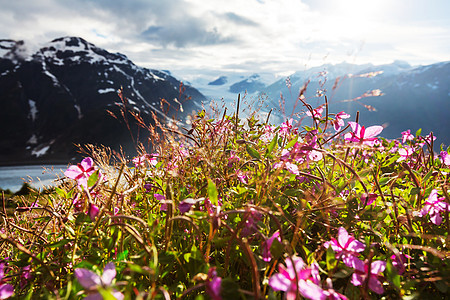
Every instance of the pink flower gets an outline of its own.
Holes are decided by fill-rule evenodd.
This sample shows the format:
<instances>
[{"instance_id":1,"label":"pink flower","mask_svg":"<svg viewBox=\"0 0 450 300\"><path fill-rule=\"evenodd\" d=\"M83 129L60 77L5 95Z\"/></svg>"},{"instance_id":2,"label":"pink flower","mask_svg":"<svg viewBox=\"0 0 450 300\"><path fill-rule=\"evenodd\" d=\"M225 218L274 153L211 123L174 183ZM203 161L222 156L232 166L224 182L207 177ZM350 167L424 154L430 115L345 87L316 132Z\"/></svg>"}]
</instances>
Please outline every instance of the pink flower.
<instances>
[{"instance_id":1,"label":"pink flower","mask_svg":"<svg viewBox=\"0 0 450 300\"><path fill-rule=\"evenodd\" d=\"M326 280L327 290L324 290L324 292L327 296L327 299L334 300L348 300L348 298L346 296L339 293L334 290L331 278L327 278Z\"/></svg>"},{"instance_id":2,"label":"pink flower","mask_svg":"<svg viewBox=\"0 0 450 300\"><path fill-rule=\"evenodd\" d=\"M200 201L201 200L191 199L193 198L188 198L183 200L179 203L178 207L181 213L185 213L189 211L193 205Z\"/></svg>"},{"instance_id":3,"label":"pink flower","mask_svg":"<svg viewBox=\"0 0 450 300\"><path fill-rule=\"evenodd\" d=\"M6 299L12 296L14 292L14 288L12 285L5 283L5 281L3 279L5 274L4 270L6 265L5 263L0 263L0 299Z\"/></svg>"},{"instance_id":4,"label":"pink flower","mask_svg":"<svg viewBox=\"0 0 450 300\"><path fill-rule=\"evenodd\" d=\"M97 169L93 166L93 162L92 158L88 157L84 159L79 164L70 166L64 173L66 177L70 178L71 179L77 180L79 186L83 186L86 190L88 187L87 182L89 178L96 170Z\"/></svg>"},{"instance_id":5,"label":"pink flower","mask_svg":"<svg viewBox=\"0 0 450 300\"><path fill-rule=\"evenodd\" d=\"M404 143L409 140L413 140L414 139L414 135L411 134L410 130L405 131L401 132L402 136L402 143Z\"/></svg>"},{"instance_id":6,"label":"pink flower","mask_svg":"<svg viewBox=\"0 0 450 300\"><path fill-rule=\"evenodd\" d=\"M22 268L22 272L20 278L20 283L19 285L21 289L25 287L28 282L31 278L32 276L30 271L31 267L32 266L28 265ZM3 299L1 296L0 297L0 299Z\"/></svg>"},{"instance_id":7,"label":"pink flower","mask_svg":"<svg viewBox=\"0 0 450 300\"><path fill-rule=\"evenodd\" d=\"M378 196L377 194L373 193L368 193L370 194L363 193L360 199L362 204L364 205L365 202L365 205L370 205L375 201Z\"/></svg>"},{"instance_id":8,"label":"pink flower","mask_svg":"<svg viewBox=\"0 0 450 300\"><path fill-rule=\"evenodd\" d=\"M433 189L428 198L424 206L420 212L419 216L423 217L429 214L431 222L435 224L436 225L440 225L442 222L442 218L441 213L444 212L444 213L448 211L448 203L444 201L445 199L444 197L438 198L438 194L436 189Z\"/></svg>"},{"instance_id":9,"label":"pink flower","mask_svg":"<svg viewBox=\"0 0 450 300\"><path fill-rule=\"evenodd\" d=\"M240 158L237 156L236 156L234 151L231 151L230 153L230 157L228 158L228 162L227 167L230 168L234 165L232 164L239 162Z\"/></svg>"},{"instance_id":10,"label":"pink flower","mask_svg":"<svg viewBox=\"0 0 450 300\"><path fill-rule=\"evenodd\" d=\"M441 162L447 166L450 166L450 155L445 151L441 151L439 155L440 157Z\"/></svg>"},{"instance_id":11,"label":"pink flower","mask_svg":"<svg viewBox=\"0 0 450 300\"><path fill-rule=\"evenodd\" d=\"M238 180L242 183L244 184L248 184L249 177L248 176L245 172L243 172L240 170L238 170L237 175Z\"/></svg>"},{"instance_id":12,"label":"pink flower","mask_svg":"<svg viewBox=\"0 0 450 300\"><path fill-rule=\"evenodd\" d=\"M431 134L429 134L425 137L419 137L420 142L419 143L420 146L422 147L427 143L431 145L432 140L431 139ZM436 136L433 135L433 141L437 140L436 139Z\"/></svg>"},{"instance_id":13,"label":"pink flower","mask_svg":"<svg viewBox=\"0 0 450 300\"><path fill-rule=\"evenodd\" d=\"M295 300L298 292L304 297L310 299L326 299L327 296L324 292L318 285L314 283L315 279L312 275L312 269L305 264L301 258L295 256L286 259L286 267L281 264L277 265L280 272L270 277L269 282L270 287L276 291L286 291L286 300Z\"/></svg>"},{"instance_id":14,"label":"pink flower","mask_svg":"<svg viewBox=\"0 0 450 300\"><path fill-rule=\"evenodd\" d=\"M352 133L348 133L344 135L346 141L352 142L356 142L364 144L364 145L373 146L376 140L378 139L374 136L376 136L382 132L383 128L382 126L373 126L366 128L362 126L355 122L349 122L350 125L353 131Z\"/></svg>"},{"instance_id":15,"label":"pink flower","mask_svg":"<svg viewBox=\"0 0 450 300\"><path fill-rule=\"evenodd\" d=\"M145 154L139 157L133 158L132 162L135 163L135 167L137 168L138 167L144 166L148 156Z\"/></svg>"},{"instance_id":16,"label":"pink flower","mask_svg":"<svg viewBox=\"0 0 450 300\"><path fill-rule=\"evenodd\" d=\"M270 250L272 244L275 239L276 239L280 242L281 242L280 233L279 231L276 231L272 236L263 242L262 247L262 256L264 261L269 262L272 258L272 256Z\"/></svg>"},{"instance_id":17,"label":"pink flower","mask_svg":"<svg viewBox=\"0 0 450 300\"><path fill-rule=\"evenodd\" d=\"M285 168L291 173L295 175L299 175L299 170L297 165L289 162L286 162L285 164Z\"/></svg>"},{"instance_id":18,"label":"pink flower","mask_svg":"<svg viewBox=\"0 0 450 300\"><path fill-rule=\"evenodd\" d=\"M87 213L92 221L94 221L96 216L97 216L99 212L99 208L95 205L91 203L90 202L88 211Z\"/></svg>"},{"instance_id":19,"label":"pink flower","mask_svg":"<svg viewBox=\"0 0 450 300\"><path fill-rule=\"evenodd\" d=\"M280 135L284 136L290 134L292 129L293 132L295 132L295 130L293 130L293 120L292 118L288 120L280 125L280 129L279 131Z\"/></svg>"},{"instance_id":20,"label":"pink flower","mask_svg":"<svg viewBox=\"0 0 450 300\"><path fill-rule=\"evenodd\" d=\"M315 150L311 150L308 154L308 159L311 161L318 161L322 160L323 156L322 152Z\"/></svg>"},{"instance_id":21,"label":"pink flower","mask_svg":"<svg viewBox=\"0 0 450 300\"><path fill-rule=\"evenodd\" d=\"M264 133L261 137L261 140L265 143L270 143L270 142L273 138L273 134L276 128L277 127L275 127L271 125L265 125L264 128Z\"/></svg>"},{"instance_id":22,"label":"pink flower","mask_svg":"<svg viewBox=\"0 0 450 300\"><path fill-rule=\"evenodd\" d=\"M342 111L337 114L336 113L335 119L332 123L336 131L339 131L341 127L343 127L345 124L343 120L344 119L346 119L350 117L350 115L345 113L346 112Z\"/></svg>"},{"instance_id":23,"label":"pink flower","mask_svg":"<svg viewBox=\"0 0 450 300\"><path fill-rule=\"evenodd\" d=\"M157 193L155 193L154 196L156 200L160 201L161 205L160 207L160 211L167 211L167 203L164 201L166 200L165 196Z\"/></svg>"},{"instance_id":24,"label":"pink flower","mask_svg":"<svg viewBox=\"0 0 450 300\"><path fill-rule=\"evenodd\" d=\"M401 275L403 274L406 269L405 266L407 262L407 258L411 258L411 257L405 254L401 253L398 254L400 255L397 255L393 254L390 258L392 262L392 265L398 270L398 274Z\"/></svg>"},{"instance_id":25,"label":"pink flower","mask_svg":"<svg viewBox=\"0 0 450 300\"><path fill-rule=\"evenodd\" d=\"M105 266L102 277L87 269L81 268L75 269L74 273L78 281L86 290L91 291L97 291L99 287L105 288L110 290L110 292L116 299L120 300L124 299L124 295L116 290L111 288L112 282L116 275L115 264L111 262ZM98 292L87 295L85 299L92 300L103 299L102 295Z\"/></svg>"},{"instance_id":26,"label":"pink flower","mask_svg":"<svg viewBox=\"0 0 450 300\"><path fill-rule=\"evenodd\" d=\"M369 267L367 263L362 265L358 265L353 274L352 277L351 283L356 286L362 285L368 276L369 276L368 288L378 294L383 294L384 290L381 283L379 279L379 273L381 273L385 270L386 262L382 261L375 261L371 263L370 274L368 272Z\"/></svg>"},{"instance_id":27,"label":"pink flower","mask_svg":"<svg viewBox=\"0 0 450 300\"><path fill-rule=\"evenodd\" d=\"M395 162L401 162L399 161L407 160L414 152L413 148L409 147L404 147L406 148L400 148L398 151L398 153L400 154L400 158Z\"/></svg>"},{"instance_id":28,"label":"pink flower","mask_svg":"<svg viewBox=\"0 0 450 300\"><path fill-rule=\"evenodd\" d=\"M262 214L254 209L255 208L250 208L248 213L247 211L248 216L245 222L244 228L242 229L241 234L244 237L248 236L258 231L257 225L257 221L258 223L262 218Z\"/></svg>"},{"instance_id":29,"label":"pink flower","mask_svg":"<svg viewBox=\"0 0 450 300\"><path fill-rule=\"evenodd\" d=\"M220 295L222 278L217 276L217 272L215 267L211 267L208 272L208 280L206 283L206 291L209 296L214 300L221 300L222 298Z\"/></svg>"},{"instance_id":30,"label":"pink flower","mask_svg":"<svg viewBox=\"0 0 450 300\"><path fill-rule=\"evenodd\" d=\"M361 265L363 262L357 258L360 252L364 251L365 245L348 234L344 227L340 227L338 231L338 239L333 238L329 241L326 242L322 245L326 248L331 246L333 250L338 258L340 257L344 263L348 266L353 268L357 265Z\"/></svg>"},{"instance_id":31,"label":"pink flower","mask_svg":"<svg viewBox=\"0 0 450 300\"><path fill-rule=\"evenodd\" d=\"M321 105L320 107L319 107L315 109L313 109L313 113L309 112L311 111L306 111L306 115L311 116L313 116L315 118L320 118L322 116L323 108Z\"/></svg>"}]
</instances>

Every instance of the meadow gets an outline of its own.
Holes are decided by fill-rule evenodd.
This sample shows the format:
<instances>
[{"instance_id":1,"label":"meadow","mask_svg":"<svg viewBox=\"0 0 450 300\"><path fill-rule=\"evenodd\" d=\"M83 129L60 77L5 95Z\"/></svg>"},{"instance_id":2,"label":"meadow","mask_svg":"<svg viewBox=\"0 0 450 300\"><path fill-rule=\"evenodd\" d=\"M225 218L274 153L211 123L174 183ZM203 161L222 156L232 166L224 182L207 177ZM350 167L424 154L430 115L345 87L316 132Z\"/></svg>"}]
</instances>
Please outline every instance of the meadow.
<instances>
[{"instance_id":1,"label":"meadow","mask_svg":"<svg viewBox=\"0 0 450 300\"><path fill-rule=\"evenodd\" d=\"M447 149L441 148L439 154L433 151L435 138L432 133L425 136L405 130L394 141L382 138L383 127L377 125L366 127L359 124L358 116L329 112L327 102L313 108L299 96L306 114L287 119L279 126L270 125L270 113L264 121L252 114L245 118L239 118L239 101L235 112L210 113L203 110L192 116L190 128L152 124L140 124L151 134L153 149L139 148L139 156L132 158L104 147L84 146L85 158L76 165L69 166L57 187L2 199L0 243L0 299L230 299L448 299L450 278L449 241L449 189L450 157Z\"/></svg>"}]
</instances>

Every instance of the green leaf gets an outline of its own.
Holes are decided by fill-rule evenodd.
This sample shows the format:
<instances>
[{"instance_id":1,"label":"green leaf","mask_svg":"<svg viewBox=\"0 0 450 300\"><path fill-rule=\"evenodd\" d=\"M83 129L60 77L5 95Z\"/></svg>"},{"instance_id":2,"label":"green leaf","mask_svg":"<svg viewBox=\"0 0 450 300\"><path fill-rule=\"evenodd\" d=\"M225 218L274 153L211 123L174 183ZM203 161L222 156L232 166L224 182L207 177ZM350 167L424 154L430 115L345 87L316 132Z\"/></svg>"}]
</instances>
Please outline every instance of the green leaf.
<instances>
[{"instance_id":1,"label":"green leaf","mask_svg":"<svg viewBox=\"0 0 450 300\"><path fill-rule=\"evenodd\" d=\"M98 291L101 295L103 298L103 300L117 300L117 298L116 297L112 295L110 288L109 289L105 289L101 287L99 287Z\"/></svg>"},{"instance_id":2,"label":"green leaf","mask_svg":"<svg viewBox=\"0 0 450 300\"><path fill-rule=\"evenodd\" d=\"M134 272L141 274L147 273L149 272L144 272L143 268L142 267L138 265L133 263L132 265L131 262L128 266L131 271Z\"/></svg>"},{"instance_id":3,"label":"green leaf","mask_svg":"<svg viewBox=\"0 0 450 300\"><path fill-rule=\"evenodd\" d=\"M209 199L213 205L217 206L218 204L218 192L215 184L212 180L208 178L208 183L207 190Z\"/></svg>"},{"instance_id":4,"label":"green leaf","mask_svg":"<svg viewBox=\"0 0 450 300\"><path fill-rule=\"evenodd\" d=\"M256 149L252 148L249 144L246 144L246 149L250 156L254 158L259 159L261 158L259 153Z\"/></svg>"},{"instance_id":5,"label":"green leaf","mask_svg":"<svg viewBox=\"0 0 450 300\"><path fill-rule=\"evenodd\" d=\"M240 296L239 288L240 288L238 284L231 278L224 278L221 283L221 289L220 293L223 299L237 299L244 298Z\"/></svg>"},{"instance_id":6,"label":"green leaf","mask_svg":"<svg viewBox=\"0 0 450 300\"><path fill-rule=\"evenodd\" d=\"M54 248L60 248L60 247L65 245L70 242L69 241L68 239L62 239L62 240L52 243L45 245L45 247Z\"/></svg>"},{"instance_id":7,"label":"green leaf","mask_svg":"<svg viewBox=\"0 0 450 300\"><path fill-rule=\"evenodd\" d=\"M284 246L278 239L274 239L270 248L270 252L273 258L276 259L281 258L284 252Z\"/></svg>"},{"instance_id":8,"label":"green leaf","mask_svg":"<svg viewBox=\"0 0 450 300\"><path fill-rule=\"evenodd\" d=\"M431 170L426 174L422 180L422 182L426 183L433 173L434 171L433 169Z\"/></svg>"},{"instance_id":9,"label":"green leaf","mask_svg":"<svg viewBox=\"0 0 450 300\"><path fill-rule=\"evenodd\" d=\"M267 148L266 155L265 155L266 157L271 154L275 147L277 143L278 138L278 134L276 134L273 138L271 142Z\"/></svg>"},{"instance_id":10,"label":"green leaf","mask_svg":"<svg viewBox=\"0 0 450 300\"><path fill-rule=\"evenodd\" d=\"M391 178L387 177L383 177L379 180L379 184L381 187L386 185L389 181Z\"/></svg>"},{"instance_id":11,"label":"green leaf","mask_svg":"<svg viewBox=\"0 0 450 300\"><path fill-rule=\"evenodd\" d=\"M75 236L75 232L72 227L71 228L68 224L64 223L64 226L69 233L73 236Z\"/></svg>"},{"instance_id":12,"label":"green leaf","mask_svg":"<svg viewBox=\"0 0 450 300\"><path fill-rule=\"evenodd\" d=\"M421 189L417 187L415 187L411 189L410 194L411 195L415 195L419 194Z\"/></svg>"},{"instance_id":13,"label":"green leaf","mask_svg":"<svg viewBox=\"0 0 450 300\"><path fill-rule=\"evenodd\" d=\"M286 149L290 148L294 146L298 140L298 136L297 136L289 142L285 147L285 149Z\"/></svg>"},{"instance_id":14,"label":"green leaf","mask_svg":"<svg viewBox=\"0 0 450 300\"><path fill-rule=\"evenodd\" d=\"M400 290L401 280L397 270L393 265L391 260L389 259L387 262L386 267L386 271L387 279L391 282Z\"/></svg>"},{"instance_id":15,"label":"green leaf","mask_svg":"<svg viewBox=\"0 0 450 300\"><path fill-rule=\"evenodd\" d=\"M333 270L336 266L338 262L336 258L335 252L334 251L331 246L329 246L326 253L326 259L327 267L328 271L329 271Z\"/></svg>"},{"instance_id":16,"label":"green leaf","mask_svg":"<svg viewBox=\"0 0 450 300\"><path fill-rule=\"evenodd\" d=\"M87 184L88 182L88 187L92 187L98 180L99 176L99 170L96 170L95 172L91 174L89 178Z\"/></svg>"},{"instance_id":17,"label":"green leaf","mask_svg":"<svg viewBox=\"0 0 450 300\"><path fill-rule=\"evenodd\" d=\"M79 213L76 218L75 223L77 225L79 225L85 223L91 223L92 221L91 219L87 214L83 213Z\"/></svg>"},{"instance_id":18,"label":"green leaf","mask_svg":"<svg viewBox=\"0 0 450 300\"><path fill-rule=\"evenodd\" d=\"M58 195L64 198L67 198L67 194L66 191L57 187L56 186L55 190Z\"/></svg>"},{"instance_id":19,"label":"green leaf","mask_svg":"<svg viewBox=\"0 0 450 300\"><path fill-rule=\"evenodd\" d=\"M122 261L127 259L128 255L128 250L124 250L123 252L119 253L116 260L118 261Z\"/></svg>"},{"instance_id":20,"label":"green leaf","mask_svg":"<svg viewBox=\"0 0 450 300\"><path fill-rule=\"evenodd\" d=\"M417 137L421 135L422 129L423 128L419 128L416 132L415 136L416 134L416 138Z\"/></svg>"}]
</instances>

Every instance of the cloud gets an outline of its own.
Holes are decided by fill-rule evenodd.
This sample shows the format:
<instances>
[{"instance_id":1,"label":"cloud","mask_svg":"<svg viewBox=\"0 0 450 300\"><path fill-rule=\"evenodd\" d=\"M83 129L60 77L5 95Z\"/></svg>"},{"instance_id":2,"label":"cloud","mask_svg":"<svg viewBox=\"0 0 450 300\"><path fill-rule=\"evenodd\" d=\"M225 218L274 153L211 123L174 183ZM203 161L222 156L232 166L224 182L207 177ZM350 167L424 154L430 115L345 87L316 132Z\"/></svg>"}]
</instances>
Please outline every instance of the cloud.
<instances>
[{"instance_id":1,"label":"cloud","mask_svg":"<svg viewBox=\"0 0 450 300\"><path fill-rule=\"evenodd\" d=\"M249 19L232 12L228 12L224 14L224 17L228 20L238 25L251 26L258 26L258 23L255 22Z\"/></svg>"},{"instance_id":2,"label":"cloud","mask_svg":"<svg viewBox=\"0 0 450 300\"><path fill-rule=\"evenodd\" d=\"M272 70L277 73L284 73L319 64L347 60L359 62L386 63L398 58L408 60L412 63L427 63L439 60L449 60L450 21L444 16L450 5L447 0L436 0L435 6L422 4L418 9L413 9L420 0L412 0L411 5L404 0L392 2L387 0L373 1L369 4L356 0L331 1L327 0L209 0L173 0L169 1L155 0L76 0L68 1L48 0L44 1L22 0L18 1L3 1L0 13L0 38L22 39L31 44L44 43L61 36L79 36L112 52L121 52L137 63L146 67L165 69L233 69L237 71ZM421 11L427 12L417 18Z\"/></svg>"},{"instance_id":3,"label":"cloud","mask_svg":"<svg viewBox=\"0 0 450 300\"><path fill-rule=\"evenodd\" d=\"M192 19L182 20L175 23L165 24L161 26L151 26L141 33L141 37L146 40L152 42L156 42L165 47L171 45L178 47L183 47L197 45L205 46L229 43L236 41L236 38L221 35L216 26L208 28L208 24L205 24L197 19L190 18Z\"/></svg>"}]
</instances>

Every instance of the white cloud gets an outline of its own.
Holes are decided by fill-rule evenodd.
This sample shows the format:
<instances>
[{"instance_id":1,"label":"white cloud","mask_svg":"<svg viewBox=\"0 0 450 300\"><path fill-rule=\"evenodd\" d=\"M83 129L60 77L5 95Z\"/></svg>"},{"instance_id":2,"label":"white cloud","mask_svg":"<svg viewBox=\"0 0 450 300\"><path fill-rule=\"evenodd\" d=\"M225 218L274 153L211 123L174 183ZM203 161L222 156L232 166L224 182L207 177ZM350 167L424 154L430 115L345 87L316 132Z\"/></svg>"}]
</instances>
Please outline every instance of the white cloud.
<instances>
[{"instance_id":1,"label":"white cloud","mask_svg":"<svg viewBox=\"0 0 450 300\"><path fill-rule=\"evenodd\" d=\"M110 51L123 53L138 64L152 68L174 70L180 72L197 72L202 69L215 70L223 69L250 72L266 70L284 74L318 64L347 60L359 63L387 63L396 59L408 60L413 63L429 63L442 60L449 60L450 24L446 19L433 18L434 14L442 17L442 10L449 7L445 0L437 1L441 6L426 6L429 20L410 7L418 2L380 0L371 2L355 0L329 1L325 0L245 0L216 0L212 1L194 0L175 0L171 1L149 0L120 1L116 0L33 1L3 1L0 16L0 32L3 38L24 39L32 44L44 43L58 37L68 35L79 36Z\"/></svg>"}]
</instances>

